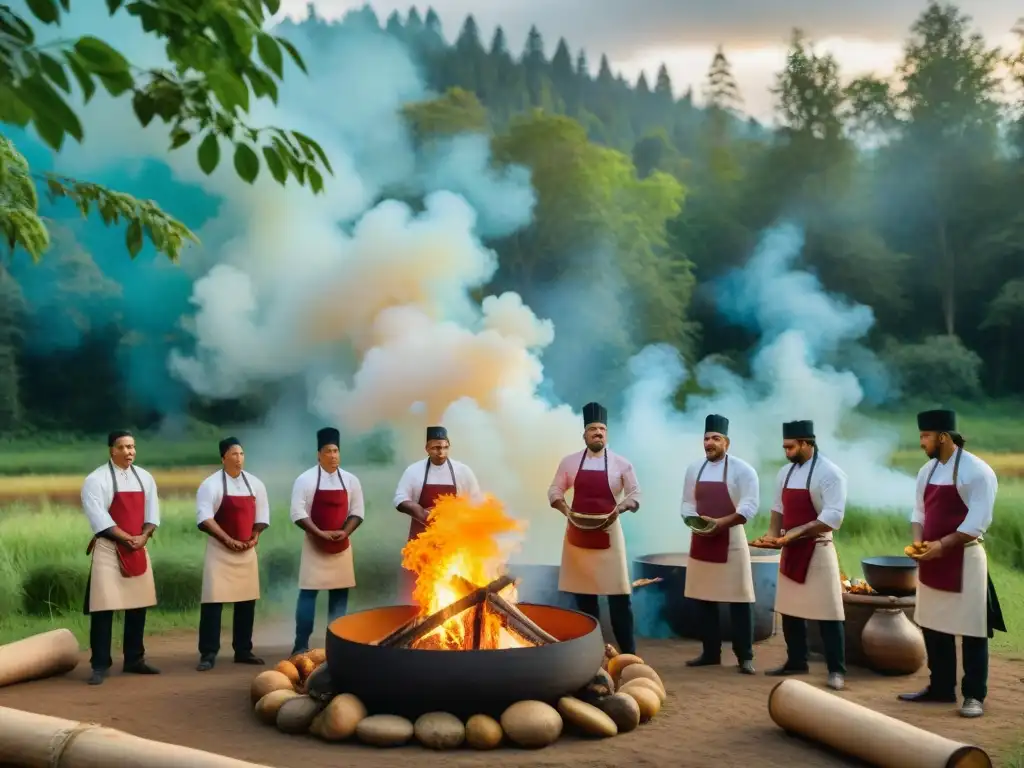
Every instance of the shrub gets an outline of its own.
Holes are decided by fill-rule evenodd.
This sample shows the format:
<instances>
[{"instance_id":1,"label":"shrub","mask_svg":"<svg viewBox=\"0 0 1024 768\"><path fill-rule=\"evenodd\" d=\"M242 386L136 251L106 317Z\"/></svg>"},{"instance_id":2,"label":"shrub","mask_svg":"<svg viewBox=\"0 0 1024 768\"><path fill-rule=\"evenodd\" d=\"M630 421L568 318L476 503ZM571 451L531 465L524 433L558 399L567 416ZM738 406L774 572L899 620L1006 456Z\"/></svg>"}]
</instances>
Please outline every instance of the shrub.
<instances>
[{"instance_id":1,"label":"shrub","mask_svg":"<svg viewBox=\"0 0 1024 768\"><path fill-rule=\"evenodd\" d=\"M49 616L54 614L80 612L84 607L86 585L89 577L90 563L89 559L84 559L79 563L62 563L38 565L31 568L21 584L24 612L29 615L40 616Z\"/></svg>"},{"instance_id":2,"label":"shrub","mask_svg":"<svg viewBox=\"0 0 1024 768\"><path fill-rule=\"evenodd\" d=\"M983 362L977 354L963 345L959 338L948 336L932 336L917 344L888 343L882 359L890 366L902 394L932 398L939 401L961 398L972 398L981 395L980 372Z\"/></svg>"}]
</instances>

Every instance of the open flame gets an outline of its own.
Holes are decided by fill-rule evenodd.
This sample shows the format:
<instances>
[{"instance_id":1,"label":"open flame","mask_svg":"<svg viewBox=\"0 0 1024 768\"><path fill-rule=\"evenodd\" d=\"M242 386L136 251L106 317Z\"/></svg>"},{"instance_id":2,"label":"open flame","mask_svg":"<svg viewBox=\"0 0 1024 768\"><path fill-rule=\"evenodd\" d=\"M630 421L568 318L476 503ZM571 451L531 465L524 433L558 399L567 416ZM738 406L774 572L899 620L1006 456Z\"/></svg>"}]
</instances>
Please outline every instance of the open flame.
<instances>
[{"instance_id":1,"label":"open flame","mask_svg":"<svg viewBox=\"0 0 1024 768\"><path fill-rule=\"evenodd\" d=\"M402 565L417 574L413 598L423 617L442 610L503 575L510 551L509 534L522 534L526 524L508 516L498 500L488 495L480 504L462 496L446 495L438 498L428 518L426 529L402 549ZM501 616L482 604L471 610L463 611L416 641L414 648L443 650L492 649L527 647L532 643L507 629ZM498 593L513 605L517 598L514 584Z\"/></svg>"}]
</instances>

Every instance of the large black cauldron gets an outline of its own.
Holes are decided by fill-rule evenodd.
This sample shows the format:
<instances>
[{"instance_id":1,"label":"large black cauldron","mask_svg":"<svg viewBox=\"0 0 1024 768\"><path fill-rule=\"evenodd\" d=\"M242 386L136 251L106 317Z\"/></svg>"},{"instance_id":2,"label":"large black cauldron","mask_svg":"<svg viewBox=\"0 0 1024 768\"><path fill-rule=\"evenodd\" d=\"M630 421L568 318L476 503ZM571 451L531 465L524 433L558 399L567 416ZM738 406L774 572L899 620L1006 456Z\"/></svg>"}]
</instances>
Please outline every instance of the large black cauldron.
<instances>
[{"instance_id":1,"label":"large black cauldron","mask_svg":"<svg viewBox=\"0 0 1024 768\"><path fill-rule=\"evenodd\" d=\"M327 666L338 691L355 694L371 713L399 714L412 718L429 711L445 711L464 718L476 713L499 715L509 705L519 700L532 699L551 702L582 687L590 680L603 661L604 645L598 622L586 614L564 608L528 603L517 603L520 610L559 641L545 646L496 650L422 650L371 646L414 616L418 609L414 606L393 606L360 611L337 619L328 626L326 641Z\"/></svg>"}]
</instances>

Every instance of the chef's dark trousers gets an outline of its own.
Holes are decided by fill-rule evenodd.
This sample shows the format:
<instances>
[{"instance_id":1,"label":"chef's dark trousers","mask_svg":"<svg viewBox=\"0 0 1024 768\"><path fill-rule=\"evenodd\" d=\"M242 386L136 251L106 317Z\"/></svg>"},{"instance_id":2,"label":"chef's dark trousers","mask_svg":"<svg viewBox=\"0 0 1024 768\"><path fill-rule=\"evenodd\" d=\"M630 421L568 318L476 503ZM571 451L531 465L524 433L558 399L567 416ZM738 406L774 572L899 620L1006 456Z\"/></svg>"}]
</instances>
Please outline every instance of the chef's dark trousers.
<instances>
[{"instance_id":1,"label":"chef's dark trousers","mask_svg":"<svg viewBox=\"0 0 1024 768\"><path fill-rule=\"evenodd\" d=\"M109 670L112 665L111 651L113 620L113 611L94 611L89 613L90 623L91 666L93 670L102 671ZM124 666L128 667L143 660L145 654L144 637L147 609L143 608L124 610L123 645Z\"/></svg>"},{"instance_id":2,"label":"chef's dark trousers","mask_svg":"<svg viewBox=\"0 0 1024 768\"><path fill-rule=\"evenodd\" d=\"M733 651L738 661L753 661L753 603L727 603L729 607ZM720 603L700 600L695 600L699 607L703 649L702 655L709 659L720 659L722 642L720 623Z\"/></svg>"},{"instance_id":3,"label":"chef's dark trousers","mask_svg":"<svg viewBox=\"0 0 1024 768\"><path fill-rule=\"evenodd\" d=\"M622 653L635 653L634 626L634 619L631 606L631 598L629 594L608 595L609 617L613 633ZM574 594L578 610L600 620L598 595Z\"/></svg>"},{"instance_id":4,"label":"chef's dark trousers","mask_svg":"<svg viewBox=\"0 0 1024 768\"><path fill-rule=\"evenodd\" d=\"M300 589L295 615L296 625L296 633L293 651L298 653L309 649L309 639L313 631L318 590ZM328 590L328 623L346 614L349 592L348 588Z\"/></svg>"},{"instance_id":5,"label":"chef's dark trousers","mask_svg":"<svg viewBox=\"0 0 1024 768\"><path fill-rule=\"evenodd\" d=\"M220 640L223 610L223 603L203 603L201 607L198 637L198 649L202 658L216 657L220 649ZM233 602L232 642L235 658L241 658L251 654L253 646L252 639L254 624L256 600Z\"/></svg>"},{"instance_id":6,"label":"chef's dark trousers","mask_svg":"<svg viewBox=\"0 0 1024 768\"><path fill-rule=\"evenodd\" d=\"M930 675L929 690L935 694L945 696L955 696L957 668L956 636L929 629L923 629ZM982 702L986 698L989 658L987 637L974 637L962 636L961 641L961 649L964 674L961 683L961 693L964 698L972 698Z\"/></svg>"},{"instance_id":7,"label":"chef's dark trousers","mask_svg":"<svg viewBox=\"0 0 1024 768\"><path fill-rule=\"evenodd\" d=\"M807 620L800 618L782 615L783 632L787 648L787 668L807 668L809 657ZM831 621L818 621L828 672L842 675L846 675L845 656L845 629L843 621L835 620Z\"/></svg>"}]
</instances>

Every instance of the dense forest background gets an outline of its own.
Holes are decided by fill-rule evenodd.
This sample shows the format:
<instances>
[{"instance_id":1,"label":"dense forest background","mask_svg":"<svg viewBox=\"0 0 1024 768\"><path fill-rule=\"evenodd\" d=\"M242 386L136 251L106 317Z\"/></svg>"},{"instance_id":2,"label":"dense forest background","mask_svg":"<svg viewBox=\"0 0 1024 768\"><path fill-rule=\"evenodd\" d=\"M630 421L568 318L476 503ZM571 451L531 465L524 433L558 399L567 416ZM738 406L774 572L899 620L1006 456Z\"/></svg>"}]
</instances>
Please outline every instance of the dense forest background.
<instances>
[{"instance_id":1,"label":"dense forest background","mask_svg":"<svg viewBox=\"0 0 1024 768\"><path fill-rule=\"evenodd\" d=\"M777 125L768 127L746 117L726 52L720 49L709 65L702 94L676 93L665 68L630 83L612 72L606 57L573 48L562 38L553 47L533 28L520 54L509 52L500 26L486 42L470 15L449 44L434 11L380 19L367 7L342 23L380 27L412 49L437 99L407 106L405 116L425 151L434 139L470 131L488 132L496 162L529 166L539 202L530 228L491 242L501 265L486 292L517 291L544 317L554 287L579 274L614 275L612 282L578 284L619 307L592 336L612 372L646 343L670 342L692 361L715 355L743 374L758 330L717 310L716 289L729 271L745 265L765 231L783 220L801 226L804 242L798 266L816 275L826 289L872 309L875 319L866 343L881 357L904 398L963 399L1018 397L1024 393L1024 207L1024 99L1024 55L994 49L972 31L971 20L953 5L931 3L908 32L903 63L890 77L846 81L834 60L794 30L785 67L776 78ZM179 339L180 330L148 324L130 298L130 262L116 236L83 238L54 218L54 248L38 266L17 252L0 270L0 430L103 430L114 420L146 427L172 408L203 420L221 422L258 417L274 398L269 390L229 403L204 402L187 394L145 398L147 375L162 393L167 345ZM311 18L294 26L310 44L302 53L311 67L336 43L341 25ZM157 168L141 173L136 186L191 224L205 216L159 197L168 175ZM187 283L165 277L167 299L186 306Z\"/></svg>"}]
</instances>

